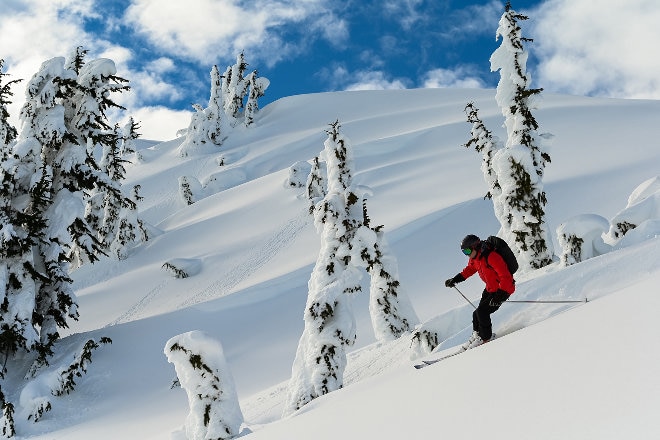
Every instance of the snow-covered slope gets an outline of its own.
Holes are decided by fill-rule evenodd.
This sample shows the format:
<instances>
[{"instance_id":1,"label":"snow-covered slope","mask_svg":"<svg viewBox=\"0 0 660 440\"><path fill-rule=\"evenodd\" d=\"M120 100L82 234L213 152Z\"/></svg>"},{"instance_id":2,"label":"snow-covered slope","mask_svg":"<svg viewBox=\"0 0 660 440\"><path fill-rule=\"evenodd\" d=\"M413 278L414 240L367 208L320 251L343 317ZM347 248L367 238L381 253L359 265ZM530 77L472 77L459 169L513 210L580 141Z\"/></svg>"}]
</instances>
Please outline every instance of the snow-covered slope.
<instances>
[{"instance_id":1,"label":"snow-covered slope","mask_svg":"<svg viewBox=\"0 0 660 440\"><path fill-rule=\"evenodd\" d=\"M653 416L660 406L656 368L660 351L654 341L660 325L654 318L660 277L660 245L656 223L628 241L630 246L565 269L554 266L518 277L518 299L590 299L582 306L507 304L495 316L495 332L515 332L475 350L420 371L414 370L407 338L388 344L375 343L369 320L367 294L354 298L359 337L346 372L346 388L311 403L295 416L279 422L284 389L302 330L307 284L320 244L300 190L286 187L289 166L298 161L311 159L322 150L328 125L338 119L354 148L357 183L373 189L368 211L374 224L383 224L391 247L398 259L401 281L421 320L451 320L448 347L467 337L471 307L443 282L466 263L457 246L464 234L490 235L498 231L481 173L479 154L462 147L470 133L462 108L473 100L487 126L499 136L505 136L493 90L422 90L350 92L295 96L267 105L251 129L237 128L217 154L182 159L175 154L181 139L155 144L142 150L143 163L129 166L129 183L142 185L141 213L158 234L124 261L106 260L73 273L82 318L71 326L68 343L94 336L109 336L114 343L95 352L88 374L79 380L78 391L55 402L54 409L36 424L19 421L20 436L48 439L145 439L182 438L181 430L188 408L184 390L170 388L176 374L162 352L167 339L190 330L202 330L222 343L246 419L245 433L257 438L421 438L428 434L467 438L487 435L491 438L651 438L660 431L660 423ZM609 219L625 207L628 196L641 183L660 174L660 149L652 131L660 113L659 101L612 100L547 95L535 115L544 130L554 135L545 181L549 229L578 214L593 213ZM199 201L188 207L179 195L178 178L191 175L205 187ZM199 272L190 278L176 279L161 266L175 259L192 264ZM472 279L460 287L471 298L477 298L483 285Z\"/></svg>"}]
</instances>

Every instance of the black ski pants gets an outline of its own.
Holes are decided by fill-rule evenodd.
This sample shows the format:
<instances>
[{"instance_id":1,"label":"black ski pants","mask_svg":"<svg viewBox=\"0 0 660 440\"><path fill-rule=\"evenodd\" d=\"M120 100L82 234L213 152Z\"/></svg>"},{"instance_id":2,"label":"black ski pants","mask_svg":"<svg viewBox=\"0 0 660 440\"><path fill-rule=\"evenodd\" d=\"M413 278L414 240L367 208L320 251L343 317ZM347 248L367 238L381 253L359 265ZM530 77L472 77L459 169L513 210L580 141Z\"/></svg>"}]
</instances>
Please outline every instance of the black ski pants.
<instances>
[{"instance_id":1,"label":"black ski pants","mask_svg":"<svg viewBox=\"0 0 660 440\"><path fill-rule=\"evenodd\" d=\"M501 304L496 301L493 301L494 294L484 290L478 306L473 313L473 330L478 332L479 335L483 341L489 340L492 336L492 323L490 315L500 308Z\"/></svg>"}]
</instances>

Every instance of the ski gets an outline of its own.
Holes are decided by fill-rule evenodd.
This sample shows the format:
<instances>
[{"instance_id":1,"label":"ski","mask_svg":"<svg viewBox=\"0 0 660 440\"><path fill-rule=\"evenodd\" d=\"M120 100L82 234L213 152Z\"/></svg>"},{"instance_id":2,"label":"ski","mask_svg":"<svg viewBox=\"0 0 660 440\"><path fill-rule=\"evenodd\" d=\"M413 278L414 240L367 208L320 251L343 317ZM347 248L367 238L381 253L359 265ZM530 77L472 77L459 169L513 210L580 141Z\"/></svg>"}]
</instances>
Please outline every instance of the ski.
<instances>
[{"instance_id":1,"label":"ski","mask_svg":"<svg viewBox=\"0 0 660 440\"><path fill-rule=\"evenodd\" d=\"M423 363L414 365L415 369L420 369L438 362L454 356L462 353L468 350L461 348L457 351L452 353L441 357L436 359L426 360L422 360L422 362Z\"/></svg>"},{"instance_id":2,"label":"ski","mask_svg":"<svg viewBox=\"0 0 660 440\"><path fill-rule=\"evenodd\" d=\"M501 335L493 333L491 339L474 347L469 348L465 348L461 347L455 352L449 354L436 359L426 360L422 360L422 364L417 364L413 366L417 369L420 369L446 359L457 355L469 350L470 349L479 347L491 341L500 336Z\"/></svg>"}]
</instances>

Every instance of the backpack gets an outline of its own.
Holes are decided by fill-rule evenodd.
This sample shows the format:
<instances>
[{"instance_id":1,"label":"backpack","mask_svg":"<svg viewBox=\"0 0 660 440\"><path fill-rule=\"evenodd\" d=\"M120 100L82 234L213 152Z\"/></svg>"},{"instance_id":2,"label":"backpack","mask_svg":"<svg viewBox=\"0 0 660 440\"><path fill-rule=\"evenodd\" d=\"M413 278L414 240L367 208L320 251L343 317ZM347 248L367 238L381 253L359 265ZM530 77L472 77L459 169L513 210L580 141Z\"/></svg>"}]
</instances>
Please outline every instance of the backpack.
<instances>
[{"instance_id":1,"label":"backpack","mask_svg":"<svg viewBox=\"0 0 660 440\"><path fill-rule=\"evenodd\" d=\"M483 243L482 253L486 259L489 253L494 250L496 252L503 258L511 274L514 274L518 270L519 266L515 255L505 240L496 236L489 236Z\"/></svg>"}]
</instances>

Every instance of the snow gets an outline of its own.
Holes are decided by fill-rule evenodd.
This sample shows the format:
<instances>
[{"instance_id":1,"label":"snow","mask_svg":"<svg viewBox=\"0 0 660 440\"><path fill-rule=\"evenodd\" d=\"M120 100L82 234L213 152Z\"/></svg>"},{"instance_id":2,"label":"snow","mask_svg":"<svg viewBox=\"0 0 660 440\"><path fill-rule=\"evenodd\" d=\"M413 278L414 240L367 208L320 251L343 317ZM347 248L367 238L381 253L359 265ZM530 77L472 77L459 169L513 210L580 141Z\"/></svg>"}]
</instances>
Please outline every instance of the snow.
<instances>
[{"instance_id":1,"label":"snow","mask_svg":"<svg viewBox=\"0 0 660 440\"><path fill-rule=\"evenodd\" d=\"M186 391L171 385L177 374L162 351L169 338L197 330L220 342L245 420L241 433L251 439L388 439L429 437L511 439L654 438L660 430L660 379L657 374L660 295L660 225L656 185L660 168L660 149L650 130L656 125L660 102L545 95L534 115L544 131L553 133L552 161L545 170L548 230L586 213L610 220L627 208L655 202L643 211L651 216L614 243L611 251L564 268L559 263L517 275L516 300L589 300L570 304L505 303L493 316L497 340L418 371L412 365L452 350L469 336L471 305L442 283L466 264L458 245L467 232L486 237L499 229L480 168L480 156L462 147L471 134L462 109L473 100L485 124L501 139L507 138L494 90L425 89L331 93L287 97L260 109L251 128L236 127L216 152L178 157L181 138L141 148L142 163L127 165L128 185L141 184L140 214L157 234L121 261L107 258L72 273L81 320L72 323L61 344L73 347L90 338L110 337L113 343L99 348L73 394L49 398L53 407L37 424L16 415L19 439L181 439L189 409ZM283 419L287 384L301 335L309 280L321 246L303 189L286 185L292 164L311 160L322 151L328 125L338 119L354 150L354 184L370 187L369 214L375 224L383 224L387 242L397 262L401 284L424 327L437 329L445 342L431 355L411 348L410 334L394 341L378 342L370 322L368 284L351 300L358 339L348 351L343 388L315 400ZM192 176L199 182L220 181L190 206L180 199L179 177ZM459 287L474 303L484 285L474 276ZM194 269L188 278L175 278L161 267L169 261Z\"/></svg>"}]
</instances>

